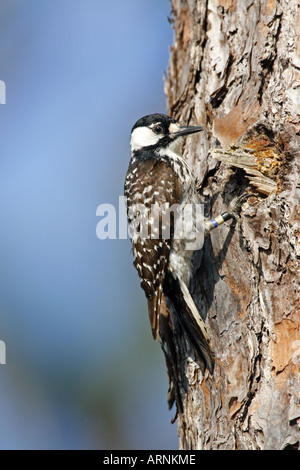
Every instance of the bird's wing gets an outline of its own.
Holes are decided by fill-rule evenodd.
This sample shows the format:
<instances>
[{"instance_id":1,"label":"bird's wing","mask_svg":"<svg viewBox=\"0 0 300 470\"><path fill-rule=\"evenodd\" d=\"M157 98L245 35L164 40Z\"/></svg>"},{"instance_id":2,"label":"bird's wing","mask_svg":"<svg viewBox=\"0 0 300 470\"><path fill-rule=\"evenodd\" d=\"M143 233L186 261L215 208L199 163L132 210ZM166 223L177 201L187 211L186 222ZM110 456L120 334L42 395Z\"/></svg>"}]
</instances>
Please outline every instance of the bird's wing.
<instances>
[{"instance_id":1,"label":"bird's wing","mask_svg":"<svg viewBox=\"0 0 300 470\"><path fill-rule=\"evenodd\" d=\"M125 182L125 196L127 200L127 210L130 226L135 228L139 232L144 231L139 237L137 233L131 235L134 260L134 264L141 279L141 286L145 292L148 302L148 310L153 336L156 340L159 332L159 319L165 274L169 258L171 240L174 227L173 216L163 218L160 210L180 203L181 189L179 179L174 171L164 162L153 158L133 163L129 168ZM143 208L146 209L143 214Z\"/></svg>"}]
</instances>

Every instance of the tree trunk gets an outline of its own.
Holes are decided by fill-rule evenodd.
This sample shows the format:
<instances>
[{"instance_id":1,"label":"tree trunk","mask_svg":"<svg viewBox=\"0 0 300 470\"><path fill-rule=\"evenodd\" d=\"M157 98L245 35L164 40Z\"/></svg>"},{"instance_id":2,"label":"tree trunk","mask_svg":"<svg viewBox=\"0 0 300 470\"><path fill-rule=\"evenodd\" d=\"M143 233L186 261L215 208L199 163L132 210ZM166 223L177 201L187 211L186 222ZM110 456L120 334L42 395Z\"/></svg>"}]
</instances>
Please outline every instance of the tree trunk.
<instances>
[{"instance_id":1,"label":"tree trunk","mask_svg":"<svg viewBox=\"0 0 300 470\"><path fill-rule=\"evenodd\" d=\"M204 124L208 132L187 141L184 154L194 171L210 217L225 211L235 198L246 191L256 194L242 207L241 222L234 227L229 223L211 232L198 258L198 264L191 286L194 297L208 328L215 357L215 370L212 376L207 370L204 375L189 355L184 338L177 333L175 340L182 354L177 368L181 405L178 409L178 432L181 449L298 449L300 440L300 383L299 236L300 230L296 207L299 202L300 39L296 36L300 29L300 15L296 0L171 0L175 38L171 53L169 69L165 84L169 113L184 124ZM252 158L250 167L244 163L243 155Z\"/></svg>"}]
</instances>

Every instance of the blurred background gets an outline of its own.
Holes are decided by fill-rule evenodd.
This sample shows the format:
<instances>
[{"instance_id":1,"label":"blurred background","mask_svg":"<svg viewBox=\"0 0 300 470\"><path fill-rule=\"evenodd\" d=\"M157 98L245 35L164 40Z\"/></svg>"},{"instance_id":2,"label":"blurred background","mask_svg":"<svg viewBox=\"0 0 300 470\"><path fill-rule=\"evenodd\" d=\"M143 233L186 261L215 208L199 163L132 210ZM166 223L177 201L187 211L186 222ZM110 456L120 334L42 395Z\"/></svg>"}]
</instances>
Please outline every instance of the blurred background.
<instances>
[{"instance_id":1,"label":"blurred background","mask_svg":"<svg viewBox=\"0 0 300 470\"><path fill-rule=\"evenodd\" d=\"M118 205L130 156L129 142L131 127L140 116L155 112L167 112L163 87L163 74L167 69L173 33L167 17L172 14L169 0L43 0L10 0L0 3L0 79L6 83L6 105L0 105L1 142L0 167L0 338L6 345L6 365L0 365L0 449L178 449L176 426L170 423L175 411L167 408L167 377L163 354L158 343L152 340L145 299L133 266L129 240L99 240L96 236L96 208L103 203Z\"/></svg>"}]
</instances>

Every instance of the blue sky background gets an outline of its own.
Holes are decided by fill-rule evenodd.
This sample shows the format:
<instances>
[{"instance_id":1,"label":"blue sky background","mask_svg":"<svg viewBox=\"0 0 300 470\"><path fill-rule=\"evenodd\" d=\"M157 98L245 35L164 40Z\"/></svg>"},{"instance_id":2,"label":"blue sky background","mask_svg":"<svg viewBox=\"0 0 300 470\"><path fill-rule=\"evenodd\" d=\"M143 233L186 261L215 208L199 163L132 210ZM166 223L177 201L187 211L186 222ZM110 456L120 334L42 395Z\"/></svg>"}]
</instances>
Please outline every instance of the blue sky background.
<instances>
[{"instance_id":1,"label":"blue sky background","mask_svg":"<svg viewBox=\"0 0 300 470\"><path fill-rule=\"evenodd\" d=\"M0 79L6 82L6 105L0 105L1 146L0 161L0 338L7 344L7 365L0 365L0 449L176 449L178 445L176 425L169 424L175 411L168 412L166 400L168 384L163 355L159 345L152 340L145 299L132 263L129 240L99 240L96 236L96 207L103 203L118 204L130 156L129 141L131 127L139 117L154 112L166 112L162 75L167 69L173 33L167 18L172 13L169 0L117 0L110 2L99 0L11 0L0 4Z\"/></svg>"}]
</instances>

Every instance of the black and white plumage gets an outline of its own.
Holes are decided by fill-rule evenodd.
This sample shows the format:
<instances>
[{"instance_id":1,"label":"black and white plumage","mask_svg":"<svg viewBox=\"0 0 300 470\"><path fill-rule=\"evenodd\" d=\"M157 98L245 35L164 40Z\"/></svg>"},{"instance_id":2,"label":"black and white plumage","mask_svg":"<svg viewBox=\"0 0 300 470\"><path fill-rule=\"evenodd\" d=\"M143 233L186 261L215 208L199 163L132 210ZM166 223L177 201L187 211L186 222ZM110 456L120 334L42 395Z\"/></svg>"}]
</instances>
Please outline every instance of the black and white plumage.
<instances>
[{"instance_id":1,"label":"black and white plumage","mask_svg":"<svg viewBox=\"0 0 300 470\"><path fill-rule=\"evenodd\" d=\"M193 253L187 247L187 238L175 238L176 220L171 217L166 221L163 216L163 210L176 204L180 208L187 204L201 204L196 187L195 180L186 162L180 153L182 140L184 136L201 131L203 127L193 126L181 126L171 117L159 113L142 117L133 127L131 135L131 158L126 177L124 190L126 199L129 225L134 226L137 211L139 222L131 234L134 264L141 279L141 284L148 302L148 311L153 337L164 341L162 329L167 320L165 315L166 307L173 308L181 323L198 356L212 374L214 362L207 330L189 291L189 283L191 275L191 257ZM225 213L223 219L205 223L205 232L227 219ZM153 217L152 206L159 207L158 217ZM143 225L144 234L140 233Z\"/></svg>"}]
</instances>

